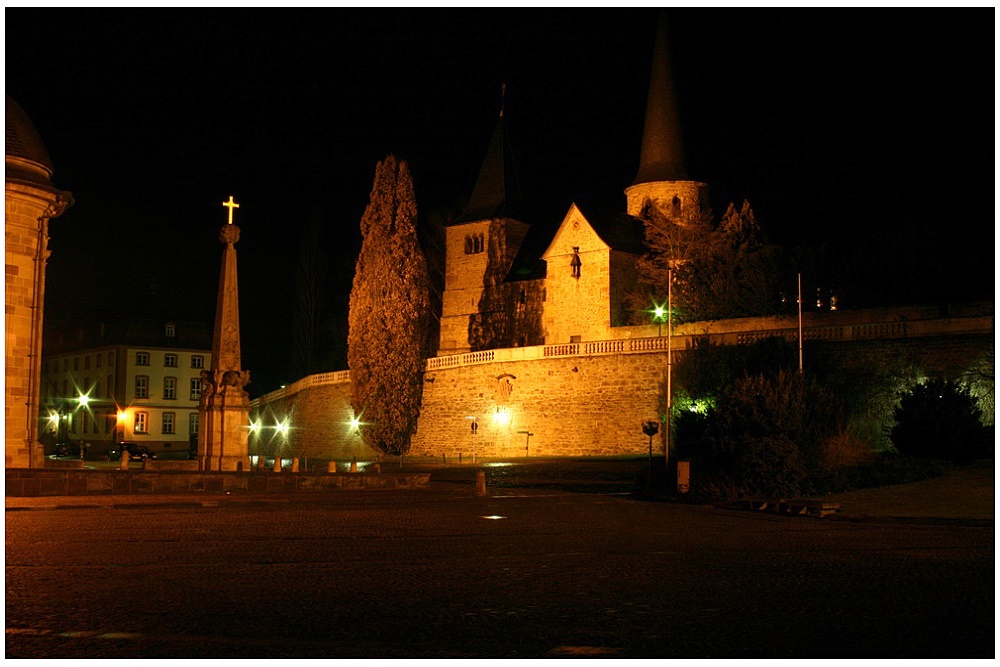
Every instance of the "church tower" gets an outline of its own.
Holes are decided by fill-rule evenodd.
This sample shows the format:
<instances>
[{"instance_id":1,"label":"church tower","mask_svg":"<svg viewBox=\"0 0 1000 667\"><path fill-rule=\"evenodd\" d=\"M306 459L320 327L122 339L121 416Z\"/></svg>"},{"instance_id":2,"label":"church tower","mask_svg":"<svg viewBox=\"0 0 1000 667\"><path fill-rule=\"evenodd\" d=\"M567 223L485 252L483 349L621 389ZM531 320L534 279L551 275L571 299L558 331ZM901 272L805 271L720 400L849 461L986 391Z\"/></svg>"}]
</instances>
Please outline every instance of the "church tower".
<instances>
[{"instance_id":1,"label":"church tower","mask_svg":"<svg viewBox=\"0 0 1000 667\"><path fill-rule=\"evenodd\" d=\"M438 355L443 356L496 347L509 347L515 343L506 339L511 337L503 282L528 229L528 225L514 218L513 199L508 189L517 182L509 183L508 145L505 139L504 117L502 108L474 189L464 213L446 228L446 268Z\"/></svg>"},{"instance_id":2,"label":"church tower","mask_svg":"<svg viewBox=\"0 0 1000 667\"><path fill-rule=\"evenodd\" d=\"M628 214L639 218L646 206L652 206L668 218L690 218L708 208L708 186L700 182L689 180L686 170L667 43L667 29L665 13L660 11L650 81L639 169L635 182L625 190Z\"/></svg>"}]
</instances>

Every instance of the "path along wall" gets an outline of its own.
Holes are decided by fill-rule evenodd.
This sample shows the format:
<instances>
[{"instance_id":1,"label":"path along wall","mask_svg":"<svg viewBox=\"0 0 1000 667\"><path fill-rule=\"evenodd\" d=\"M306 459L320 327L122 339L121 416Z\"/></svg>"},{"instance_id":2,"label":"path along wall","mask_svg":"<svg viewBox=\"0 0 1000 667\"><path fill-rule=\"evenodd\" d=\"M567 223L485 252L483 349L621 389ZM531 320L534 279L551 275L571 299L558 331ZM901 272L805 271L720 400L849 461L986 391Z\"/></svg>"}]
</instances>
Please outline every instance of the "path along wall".
<instances>
[{"instance_id":1,"label":"path along wall","mask_svg":"<svg viewBox=\"0 0 1000 667\"><path fill-rule=\"evenodd\" d=\"M527 456L599 456L647 454L650 439L641 432L642 422L663 416L666 396L667 336L655 336L656 328L617 328L615 340L483 351L428 359L424 380L423 406L409 455L421 457L508 458ZM811 353L848 366L876 358L916 364L927 374L955 378L977 360L993 355L993 320L991 307L988 313L974 311L962 314L905 310L812 315L802 333ZM314 375L253 401L252 421L260 425L250 438L250 453L358 461L373 459L376 454L362 444L351 422L349 372ZM748 343L773 335L796 341L798 333L796 318L757 318L719 323L696 323L679 327L669 343L676 359L696 337L705 336L720 345ZM664 450L663 432L653 439L653 452Z\"/></svg>"}]
</instances>

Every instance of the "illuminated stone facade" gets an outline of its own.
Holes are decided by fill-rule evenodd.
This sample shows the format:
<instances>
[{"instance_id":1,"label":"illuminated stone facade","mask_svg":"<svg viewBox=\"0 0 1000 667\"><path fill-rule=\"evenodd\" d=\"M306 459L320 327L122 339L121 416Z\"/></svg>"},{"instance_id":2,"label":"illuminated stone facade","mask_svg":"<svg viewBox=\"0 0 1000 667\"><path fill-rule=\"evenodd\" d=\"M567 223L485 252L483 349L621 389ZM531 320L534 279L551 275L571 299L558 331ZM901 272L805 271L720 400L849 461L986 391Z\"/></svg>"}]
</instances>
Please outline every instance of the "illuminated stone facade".
<instances>
[{"instance_id":1,"label":"illuminated stone facade","mask_svg":"<svg viewBox=\"0 0 1000 667\"><path fill-rule=\"evenodd\" d=\"M44 458L38 432L40 370L46 264L48 256L48 220L62 214L71 201L70 194L53 187L51 180L53 170L51 161L40 138L25 112L8 96L6 100L5 211L5 467L35 467L43 465Z\"/></svg>"}]
</instances>

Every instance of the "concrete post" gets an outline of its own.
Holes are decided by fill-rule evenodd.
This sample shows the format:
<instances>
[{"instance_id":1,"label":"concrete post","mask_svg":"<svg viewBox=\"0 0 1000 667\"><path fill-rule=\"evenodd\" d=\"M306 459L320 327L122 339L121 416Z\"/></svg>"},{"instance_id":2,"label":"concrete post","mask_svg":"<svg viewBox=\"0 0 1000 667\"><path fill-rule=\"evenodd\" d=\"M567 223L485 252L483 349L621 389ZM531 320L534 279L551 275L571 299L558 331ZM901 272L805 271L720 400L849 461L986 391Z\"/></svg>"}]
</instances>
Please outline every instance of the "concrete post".
<instances>
[{"instance_id":1,"label":"concrete post","mask_svg":"<svg viewBox=\"0 0 1000 667\"><path fill-rule=\"evenodd\" d=\"M375 474L380 474L381 472L380 463L377 462L372 465L372 469Z\"/></svg>"},{"instance_id":2,"label":"concrete post","mask_svg":"<svg viewBox=\"0 0 1000 667\"><path fill-rule=\"evenodd\" d=\"M273 466L272 471L276 473L280 473L282 468L281 463L281 459L280 455L276 455Z\"/></svg>"},{"instance_id":3,"label":"concrete post","mask_svg":"<svg viewBox=\"0 0 1000 667\"><path fill-rule=\"evenodd\" d=\"M484 471L477 471L476 478L476 496L487 496L485 475Z\"/></svg>"},{"instance_id":4,"label":"concrete post","mask_svg":"<svg viewBox=\"0 0 1000 667\"><path fill-rule=\"evenodd\" d=\"M291 471L293 473L298 473L299 471L299 460L296 456L292 458Z\"/></svg>"},{"instance_id":5,"label":"concrete post","mask_svg":"<svg viewBox=\"0 0 1000 667\"><path fill-rule=\"evenodd\" d=\"M352 473L356 473L358 472L358 468L356 459L357 458L353 459L350 465L350 472Z\"/></svg>"},{"instance_id":6,"label":"concrete post","mask_svg":"<svg viewBox=\"0 0 1000 667\"><path fill-rule=\"evenodd\" d=\"M337 462L334 460L332 460L328 462L328 473L332 474L337 472Z\"/></svg>"},{"instance_id":7,"label":"concrete post","mask_svg":"<svg viewBox=\"0 0 1000 667\"><path fill-rule=\"evenodd\" d=\"M123 450L122 453L120 463L120 470L127 470L130 468L129 463L129 457L126 451Z\"/></svg>"}]
</instances>

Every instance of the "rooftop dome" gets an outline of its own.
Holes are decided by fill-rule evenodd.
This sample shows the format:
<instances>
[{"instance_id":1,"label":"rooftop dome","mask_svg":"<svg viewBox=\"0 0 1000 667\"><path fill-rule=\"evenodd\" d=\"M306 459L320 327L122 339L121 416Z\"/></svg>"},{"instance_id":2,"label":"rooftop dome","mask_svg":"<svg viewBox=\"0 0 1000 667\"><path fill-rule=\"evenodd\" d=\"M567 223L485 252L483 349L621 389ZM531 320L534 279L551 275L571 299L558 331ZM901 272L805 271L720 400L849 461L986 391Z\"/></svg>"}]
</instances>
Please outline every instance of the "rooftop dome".
<instances>
[{"instance_id":1,"label":"rooftop dome","mask_svg":"<svg viewBox=\"0 0 1000 667\"><path fill-rule=\"evenodd\" d=\"M53 171L52 162L40 137L26 113L8 94L6 100L6 179L23 181L51 187L51 178Z\"/></svg>"}]
</instances>

